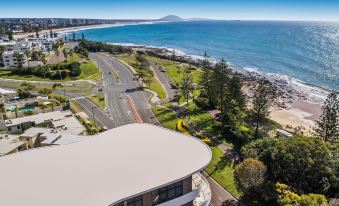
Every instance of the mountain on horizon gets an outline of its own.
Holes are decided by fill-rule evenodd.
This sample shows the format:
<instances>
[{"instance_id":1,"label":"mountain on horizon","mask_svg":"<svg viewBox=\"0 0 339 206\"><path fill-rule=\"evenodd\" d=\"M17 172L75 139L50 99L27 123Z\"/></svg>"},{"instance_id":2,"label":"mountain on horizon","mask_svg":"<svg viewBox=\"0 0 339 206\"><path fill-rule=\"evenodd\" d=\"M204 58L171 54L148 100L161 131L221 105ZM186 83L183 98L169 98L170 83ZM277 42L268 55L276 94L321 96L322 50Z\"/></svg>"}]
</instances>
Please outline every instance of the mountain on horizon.
<instances>
[{"instance_id":1,"label":"mountain on horizon","mask_svg":"<svg viewBox=\"0 0 339 206\"><path fill-rule=\"evenodd\" d=\"M184 19L178 16L174 15L170 15L163 17L157 20L164 21L183 21Z\"/></svg>"}]
</instances>

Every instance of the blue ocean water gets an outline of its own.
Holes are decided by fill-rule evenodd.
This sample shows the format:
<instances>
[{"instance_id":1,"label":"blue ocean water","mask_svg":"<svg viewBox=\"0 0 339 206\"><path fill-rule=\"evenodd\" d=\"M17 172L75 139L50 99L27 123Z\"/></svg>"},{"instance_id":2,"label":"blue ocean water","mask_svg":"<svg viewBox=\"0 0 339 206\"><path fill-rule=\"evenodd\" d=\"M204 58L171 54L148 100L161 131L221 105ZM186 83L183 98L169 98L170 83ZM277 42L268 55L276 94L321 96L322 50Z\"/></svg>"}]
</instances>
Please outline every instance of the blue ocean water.
<instances>
[{"instance_id":1,"label":"blue ocean water","mask_svg":"<svg viewBox=\"0 0 339 206\"><path fill-rule=\"evenodd\" d=\"M339 91L339 23L309 22L286 22L264 21L187 21L185 22L174 22L150 24L128 25L117 27L92 29L76 32L79 38L82 32L87 39L111 43L135 44L174 48L184 52L189 55L202 55L205 51L212 57L217 59L224 58L231 63L233 67L240 69L251 68L263 73L269 73L285 75L289 77L297 79L309 84L315 85L329 89Z\"/></svg>"}]
</instances>

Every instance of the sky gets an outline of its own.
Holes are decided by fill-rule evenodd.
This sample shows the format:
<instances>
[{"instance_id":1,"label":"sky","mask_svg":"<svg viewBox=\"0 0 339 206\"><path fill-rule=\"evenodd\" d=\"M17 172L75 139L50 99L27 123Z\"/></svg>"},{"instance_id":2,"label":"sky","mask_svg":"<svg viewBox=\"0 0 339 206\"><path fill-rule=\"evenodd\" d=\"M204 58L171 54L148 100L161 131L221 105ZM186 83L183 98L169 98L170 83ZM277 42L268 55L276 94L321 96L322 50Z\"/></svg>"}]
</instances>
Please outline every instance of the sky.
<instances>
[{"instance_id":1,"label":"sky","mask_svg":"<svg viewBox=\"0 0 339 206\"><path fill-rule=\"evenodd\" d=\"M0 18L4 18L25 17L29 18L34 17L51 18L55 17L74 18L89 18L112 19L156 19L171 14L180 16L184 18L203 18L233 20L309 20L332 21L339 21L339 0L58 0L54 1L48 0L5 0L0 3Z\"/></svg>"}]
</instances>

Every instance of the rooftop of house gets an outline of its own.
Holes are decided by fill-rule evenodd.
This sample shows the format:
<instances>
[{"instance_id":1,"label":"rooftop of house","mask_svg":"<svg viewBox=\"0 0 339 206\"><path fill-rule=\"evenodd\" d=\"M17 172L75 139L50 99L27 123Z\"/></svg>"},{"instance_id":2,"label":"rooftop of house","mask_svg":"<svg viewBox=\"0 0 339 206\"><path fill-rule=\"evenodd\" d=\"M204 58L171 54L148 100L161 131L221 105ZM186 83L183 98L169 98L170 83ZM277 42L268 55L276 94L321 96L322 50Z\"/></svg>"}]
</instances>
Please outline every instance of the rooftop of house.
<instances>
[{"instance_id":1,"label":"rooftop of house","mask_svg":"<svg viewBox=\"0 0 339 206\"><path fill-rule=\"evenodd\" d=\"M0 89L0 94L16 94L16 91L14 90L7 89L1 88Z\"/></svg>"},{"instance_id":2,"label":"rooftop of house","mask_svg":"<svg viewBox=\"0 0 339 206\"><path fill-rule=\"evenodd\" d=\"M15 135L0 135L0 156L5 155L25 144L26 144L26 142L19 139L19 136Z\"/></svg>"},{"instance_id":3,"label":"rooftop of house","mask_svg":"<svg viewBox=\"0 0 339 206\"><path fill-rule=\"evenodd\" d=\"M64 145L79 142L93 137L89 136L76 135L68 134L63 134L48 132L50 133L45 133L42 135L41 136L43 139L41 143L43 145Z\"/></svg>"},{"instance_id":4,"label":"rooftop of house","mask_svg":"<svg viewBox=\"0 0 339 206\"><path fill-rule=\"evenodd\" d=\"M34 127L30 128L25 131L24 132L24 133L19 136L26 137L28 137L33 138L39 135L40 133L40 135L50 131L51 129L52 128L38 127Z\"/></svg>"},{"instance_id":5,"label":"rooftop of house","mask_svg":"<svg viewBox=\"0 0 339 206\"><path fill-rule=\"evenodd\" d=\"M73 134L75 135L80 134L85 130L84 126L80 123L78 119L72 115L68 117L55 121L52 122L54 128L57 130L59 134Z\"/></svg>"},{"instance_id":6,"label":"rooftop of house","mask_svg":"<svg viewBox=\"0 0 339 206\"><path fill-rule=\"evenodd\" d=\"M49 121L54 121L63 119L67 117L72 116L72 113L69 111L53 111L55 112L41 113L35 115L27 116L13 119L5 120L6 125L9 126L18 125L27 122L34 122L37 124L44 123L42 122Z\"/></svg>"},{"instance_id":7,"label":"rooftop of house","mask_svg":"<svg viewBox=\"0 0 339 206\"><path fill-rule=\"evenodd\" d=\"M89 206L95 205L100 206L105 206L117 203L124 199L155 189L186 178L203 169L210 162L212 155L209 147L199 140L185 135L152 125L144 124L130 124L100 133L84 141L66 145L40 148L6 156L0 157L0 165L1 169L0 182L7 187L0 187L1 203L5 205L18 206L25 205L48 206L72 206L76 205Z\"/></svg>"},{"instance_id":8,"label":"rooftop of house","mask_svg":"<svg viewBox=\"0 0 339 206\"><path fill-rule=\"evenodd\" d=\"M0 46L12 46L16 45L16 42L14 41L2 41L4 42L0 42Z\"/></svg>"}]
</instances>

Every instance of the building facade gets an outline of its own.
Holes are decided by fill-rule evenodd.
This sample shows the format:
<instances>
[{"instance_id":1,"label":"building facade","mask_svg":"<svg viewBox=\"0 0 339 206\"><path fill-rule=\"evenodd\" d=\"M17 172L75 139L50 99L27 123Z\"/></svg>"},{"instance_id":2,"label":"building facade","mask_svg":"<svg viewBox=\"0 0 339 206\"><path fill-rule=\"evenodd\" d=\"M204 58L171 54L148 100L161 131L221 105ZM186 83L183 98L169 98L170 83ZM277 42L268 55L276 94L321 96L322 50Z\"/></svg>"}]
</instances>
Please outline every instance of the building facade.
<instances>
[{"instance_id":1,"label":"building facade","mask_svg":"<svg viewBox=\"0 0 339 206\"><path fill-rule=\"evenodd\" d=\"M9 68L13 67L14 68L23 67L27 65L27 58L23 51L6 51L4 53L3 51L2 57L4 65L5 68Z\"/></svg>"}]
</instances>

